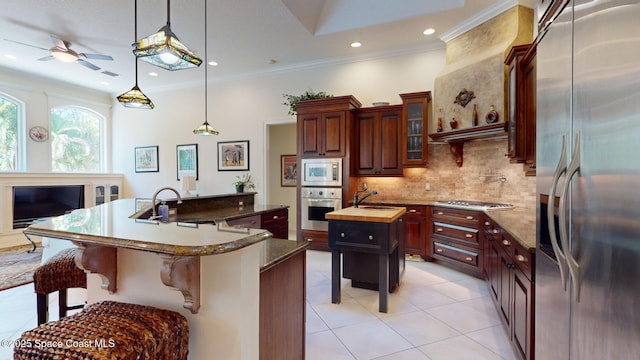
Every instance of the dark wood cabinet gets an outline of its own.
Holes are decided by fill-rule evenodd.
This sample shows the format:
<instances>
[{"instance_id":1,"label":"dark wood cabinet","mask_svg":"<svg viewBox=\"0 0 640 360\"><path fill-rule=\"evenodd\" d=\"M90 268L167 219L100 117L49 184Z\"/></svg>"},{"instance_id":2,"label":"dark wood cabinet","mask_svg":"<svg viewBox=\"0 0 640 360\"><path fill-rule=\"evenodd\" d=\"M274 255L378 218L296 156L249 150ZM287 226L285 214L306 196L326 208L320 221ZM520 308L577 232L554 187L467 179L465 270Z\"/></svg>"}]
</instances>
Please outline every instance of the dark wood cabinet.
<instances>
[{"instance_id":1,"label":"dark wood cabinet","mask_svg":"<svg viewBox=\"0 0 640 360\"><path fill-rule=\"evenodd\" d=\"M507 233L493 222L489 217L485 217L484 226L485 247L486 251L485 266L485 274L490 292L505 326L508 330L512 344L522 359L531 360L534 355L534 310L533 306L534 296L533 292L534 254L528 252Z\"/></svg>"},{"instance_id":2,"label":"dark wood cabinet","mask_svg":"<svg viewBox=\"0 0 640 360\"><path fill-rule=\"evenodd\" d=\"M360 109L357 116L354 146L355 160L355 175L360 176L402 176L403 170L400 161L400 142L402 105L394 105Z\"/></svg>"},{"instance_id":3,"label":"dark wood cabinet","mask_svg":"<svg viewBox=\"0 0 640 360\"><path fill-rule=\"evenodd\" d=\"M482 216L481 212L439 207L431 207L429 237L428 245L431 251L431 257L435 260L476 276L482 277L484 265L483 248L483 237L479 235Z\"/></svg>"},{"instance_id":4,"label":"dark wood cabinet","mask_svg":"<svg viewBox=\"0 0 640 360\"><path fill-rule=\"evenodd\" d=\"M405 253L412 255L419 255L425 260L431 260L430 257L431 253L426 241L427 237L427 223L428 213L427 206L421 205L397 205L406 207L407 211L405 216L406 234L407 232L406 239Z\"/></svg>"},{"instance_id":5,"label":"dark wood cabinet","mask_svg":"<svg viewBox=\"0 0 640 360\"><path fill-rule=\"evenodd\" d=\"M270 231L273 235L274 238L284 239L288 239L288 208L282 209L262 214L261 217L261 228Z\"/></svg>"},{"instance_id":6,"label":"dark wood cabinet","mask_svg":"<svg viewBox=\"0 0 640 360\"><path fill-rule=\"evenodd\" d=\"M328 251L330 250L328 246L328 233L325 231L301 230L301 235L303 240L309 242L309 249L313 250L317 250Z\"/></svg>"},{"instance_id":7,"label":"dark wood cabinet","mask_svg":"<svg viewBox=\"0 0 640 360\"><path fill-rule=\"evenodd\" d=\"M402 113L401 154L402 167L427 167L428 148L427 143L429 109L431 98L431 91L400 94L403 104Z\"/></svg>"},{"instance_id":8,"label":"dark wood cabinet","mask_svg":"<svg viewBox=\"0 0 640 360\"><path fill-rule=\"evenodd\" d=\"M298 152L299 158L331 157L342 157L346 156L347 139L349 135L348 124L353 115L352 110L360 107L360 103L351 96L342 96L333 98L309 100L296 103L297 112Z\"/></svg>"},{"instance_id":9,"label":"dark wood cabinet","mask_svg":"<svg viewBox=\"0 0 640 360\"><path fill-rule=\"evenodd\" d=\"M536 43L514 46L509 53L505 61L508 68L508 94L507 98L508 120L508 153L511 163L523 163L524 175L535 176L536 124Z\"/></svg>"}]
</instances>

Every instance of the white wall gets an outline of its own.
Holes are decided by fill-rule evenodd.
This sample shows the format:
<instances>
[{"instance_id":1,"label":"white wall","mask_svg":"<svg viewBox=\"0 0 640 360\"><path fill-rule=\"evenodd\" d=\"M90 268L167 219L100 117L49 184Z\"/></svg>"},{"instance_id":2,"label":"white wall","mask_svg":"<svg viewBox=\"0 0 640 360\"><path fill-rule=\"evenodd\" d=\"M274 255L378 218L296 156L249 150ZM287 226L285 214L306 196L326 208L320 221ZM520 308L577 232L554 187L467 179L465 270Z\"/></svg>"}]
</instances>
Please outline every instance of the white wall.
<instances>
[{"instance_id":1,"label":"white wall","mask_svg":"<svg viewBox=\"0 0 640 360\"><path fill-rule=\"evenodd\" d=\"M250 140L250 172L256 180L257 202L264 203L268 185L267 176L266 123L277 123L295 120L287 114L288 108L282 105L284 100L281 94L299 94L309 89L328 92L336 96L353 94L365 107L376 101L388 101L395 105L401 103L398 93L432 90L435 78L444 65L445 57L444 48L377 59L339 64L288 72L250 77L222 83L209 83L209 122L221 133L217 137L202 137L193 135L192 130L204 121L204 84L175 91L156 92L144 90L157 107L153 110L126 109L115 102L113 109L113 171L124 173L126 178L125 197L149 197L160 186L179 186L176 176L175 149L177 144L198 143L199 171L198 191L203 194L218 194L234 192L232 183L241 172L217 172L217 141ZM159 173L135 173L133 155L135 146L159 145ZM290 140L295 144L295 138Z\"/></svg>"}]
</instances>

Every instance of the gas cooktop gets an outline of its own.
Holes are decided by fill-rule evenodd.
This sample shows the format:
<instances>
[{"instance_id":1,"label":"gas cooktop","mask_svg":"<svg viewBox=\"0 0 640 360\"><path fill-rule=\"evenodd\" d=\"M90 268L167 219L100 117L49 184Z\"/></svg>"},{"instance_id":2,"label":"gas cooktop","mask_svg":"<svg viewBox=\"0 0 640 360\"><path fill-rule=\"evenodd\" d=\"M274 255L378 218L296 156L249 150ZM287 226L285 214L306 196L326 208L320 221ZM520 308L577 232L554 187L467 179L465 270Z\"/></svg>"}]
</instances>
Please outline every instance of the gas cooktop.
<instances>
[{"instance_id":1,"label":"gas cooktop","mask_svg":"<svg viewBox=\"0 0 640 360\"><path fill-rule=\"evenodd\" d=\"M511 204L500 203L486 202L477 201L455 200L442 200L438 201L438 205L447 207L463 209L484 211L489 210L501 210L512 209L515 207Z\"/></svg>"}]
</instances>

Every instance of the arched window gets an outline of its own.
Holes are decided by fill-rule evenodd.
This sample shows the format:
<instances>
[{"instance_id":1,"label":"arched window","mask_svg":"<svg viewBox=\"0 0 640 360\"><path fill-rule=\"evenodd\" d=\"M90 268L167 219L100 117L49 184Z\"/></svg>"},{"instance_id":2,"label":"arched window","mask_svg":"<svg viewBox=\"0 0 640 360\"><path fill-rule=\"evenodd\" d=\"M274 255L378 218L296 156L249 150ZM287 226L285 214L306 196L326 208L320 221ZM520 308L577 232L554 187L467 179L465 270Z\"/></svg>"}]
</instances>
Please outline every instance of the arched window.
<instances>
[{"instance_id":1,"label":"arched window","mask_svg":"<svg viewBox=\"0 0 640 360\"><path fill-rule=\"evenodd\" d=\"M102 158L103 124L105 120L103 116L94 111L76 106L62 106L51 109L51 150L52 164L51 168L53 172L99 172L103 170Z\"/></svg>"},{"instance_id":2,"label":"arched window","mask_svg":"<svg viewBox=\"0 0 640 360\"><path fill-rule=\"evenodd\" d=\"M23 159L21 145L23 144L22 140L22 127L24 115L24 104L16 99L0 92L0 171L13 171L22 170L23 165L20 160Z\"/></svg>"}]
</instances>

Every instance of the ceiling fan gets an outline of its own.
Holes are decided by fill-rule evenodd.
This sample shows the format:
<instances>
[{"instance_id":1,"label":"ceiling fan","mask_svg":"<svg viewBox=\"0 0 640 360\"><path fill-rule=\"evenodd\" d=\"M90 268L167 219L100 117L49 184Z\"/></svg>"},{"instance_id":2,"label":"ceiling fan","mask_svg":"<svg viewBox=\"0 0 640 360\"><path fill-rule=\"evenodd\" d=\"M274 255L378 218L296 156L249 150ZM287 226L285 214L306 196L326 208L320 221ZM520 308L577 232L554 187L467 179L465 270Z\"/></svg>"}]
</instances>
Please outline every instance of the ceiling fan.
<instances>
[{"instance_id":1,"label":"ceiling fan","mask_svg":"<svg viewBox=\"0 0 640 360\"><path fill-rule=\"evenodd\" d=\"M53 43L53 47L48 49L42 47L8 39L4 39L4 40L26 46L32 47L50 52L50 55L37 59L39 61L48 61L54 59L63 62L69 63L74 62L96 71L101 68L86 60L88 59L113 61L112 57L108 55L82 53L78 53L71 49L71 43L61 39L53 35L49 35ZM112 76L117 76L119 75L108 71L104 71L102 73Z\"/></svg>"}]
</instances>

